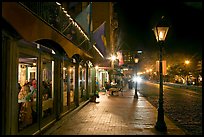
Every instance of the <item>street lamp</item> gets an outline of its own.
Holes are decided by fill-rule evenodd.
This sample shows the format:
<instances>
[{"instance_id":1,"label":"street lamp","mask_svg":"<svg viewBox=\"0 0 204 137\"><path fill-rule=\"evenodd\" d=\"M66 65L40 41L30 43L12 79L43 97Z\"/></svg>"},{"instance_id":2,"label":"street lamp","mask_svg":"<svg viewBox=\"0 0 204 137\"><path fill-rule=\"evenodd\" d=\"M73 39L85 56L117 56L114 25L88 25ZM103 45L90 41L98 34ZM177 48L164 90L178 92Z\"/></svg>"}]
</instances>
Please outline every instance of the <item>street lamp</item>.
<instances>
[{"instance_id":1,"label":"street lamp","mask_svg":"<svg viewBox=\"0 0 204 137\"><path fill-rule=\"evenodd\" d=\"M110 59L111 61L111 68L114 69L114 61L118 58L114 55L111 55Z\"/></svg>"},{"instance_id":2,"label":"street lamp","mask_svg":"<svg viewBox=\"0 0 204 137\"><path fill-rule=\"evenodd\" d=\"M157 23L157 25L153 30L156 37L156 39L159 45L160 51L159 65L160 81L159 92L160 90L159 95L159 101L158 114L157 121L155 126L156 130L161 131L167 131L166 122L165 124L164 117L163 100L163 81L162 64L162 48L168 31L169 27L164 24L164 16L162 16L161 21L158 25Z\"/></svg>"},{"instance_id":3,"label":"street lamp","mask_svg":"<svg viewBox=\"0 0 204 137\"><path fill-rule=\"evenodd\" d=\"M135 93L134 98L138 98L137 89L137 64L139 60L139 56L138 58L137 53L134 57L134 61L136 65L135 66L135 70L136 76L135 80L136 78L135 83Z\"/></svg>"},{"instance_id":4,"label":"street lamp","mask_svg":"<svg viewBox=\"0 0 204 137\"><path fill-rule=\"evenodd\" d=\"M189 60L185 60L185 64L187 64L187 65L191 62Z\"/></svg>"},{"instance_id":5,"label":"street lamp","mask_svg":"<svg viewBox=\"0 0 204 137\"><path fill-rule=\"evenodd\" d=\"M188 77L189 73L186 65L187 76L186 74L186 85L188 85ZM190 61L189 60L185 60L185 64L188 65L189 65Z\"/></svg>"}]
</instances>

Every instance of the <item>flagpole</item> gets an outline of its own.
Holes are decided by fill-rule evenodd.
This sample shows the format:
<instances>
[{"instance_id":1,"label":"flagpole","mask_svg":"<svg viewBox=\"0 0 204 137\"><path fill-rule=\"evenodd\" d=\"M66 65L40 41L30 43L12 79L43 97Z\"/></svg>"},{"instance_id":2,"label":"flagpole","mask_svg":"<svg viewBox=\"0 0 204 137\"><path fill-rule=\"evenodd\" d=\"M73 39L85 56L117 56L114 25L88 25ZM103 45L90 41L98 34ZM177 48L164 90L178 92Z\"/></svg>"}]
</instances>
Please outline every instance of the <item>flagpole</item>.
<instances>
[{"instance_id":1,"label":"flagpole","mask_svg":"<svg viewBox=\"0 0 204 137\"><path fill-rule=\"evenodd\" d=\"M91 31L92 19L92 2L90 2L90 12L89 25L89 35L91 35L92 29Z\"/></svg>"},{"instance_id":2,"label":"flagpole","mask_svg":"<svg viewBox=\"0 0 204 137\"><path fill-rule=\"evenodd\" d=\"M89 50L92 49L93 45L93 30L92 17L92 2L90 2L90 12L89 25L89 32L90 42L90 46Z\"/></svg>"}]
</instances>

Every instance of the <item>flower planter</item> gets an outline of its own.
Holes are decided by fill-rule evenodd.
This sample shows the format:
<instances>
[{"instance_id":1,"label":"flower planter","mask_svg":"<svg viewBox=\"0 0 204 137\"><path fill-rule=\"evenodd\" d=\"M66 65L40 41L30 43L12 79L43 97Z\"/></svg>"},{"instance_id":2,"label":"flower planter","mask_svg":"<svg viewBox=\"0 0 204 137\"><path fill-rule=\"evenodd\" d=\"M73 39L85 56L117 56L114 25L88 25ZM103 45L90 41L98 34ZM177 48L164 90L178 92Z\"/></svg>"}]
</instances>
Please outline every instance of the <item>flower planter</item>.
<instances>
[{"instance_id":1,"label":"flower planter","mask_svg":"<svg viewBox=\"0 0 204 137\"><path fill-rule=\"evenodd\" d=\"M99 98L99 95L97 91L96 93L91 96L90 102L96 102L96 98Z\"/></svg>"}]
</instances>

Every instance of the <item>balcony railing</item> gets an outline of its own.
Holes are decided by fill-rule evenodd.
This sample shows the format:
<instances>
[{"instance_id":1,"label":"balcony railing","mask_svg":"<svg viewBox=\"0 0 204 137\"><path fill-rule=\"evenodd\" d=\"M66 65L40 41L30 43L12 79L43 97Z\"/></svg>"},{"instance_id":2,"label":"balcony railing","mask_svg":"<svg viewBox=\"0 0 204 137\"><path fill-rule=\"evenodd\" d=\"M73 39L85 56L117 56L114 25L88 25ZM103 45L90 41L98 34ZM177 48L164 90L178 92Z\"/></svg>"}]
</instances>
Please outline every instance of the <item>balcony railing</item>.
<instances>
[{"instance_id":1,"label":"balcony railing","mask_svg":"<svg viewBox=\"0 0 204 137\"><path fill-rule=\"evenodd\" d=\"M37 16L43 20L51 26L57 30L68 39L75 45L87 53L91 55L93 55L93 53L89 53L92 51L90 41L88 37L77 23L62 7L58 5L54 2L19 2L26 8L27 8Z\"/></svg>"}]
</instances>

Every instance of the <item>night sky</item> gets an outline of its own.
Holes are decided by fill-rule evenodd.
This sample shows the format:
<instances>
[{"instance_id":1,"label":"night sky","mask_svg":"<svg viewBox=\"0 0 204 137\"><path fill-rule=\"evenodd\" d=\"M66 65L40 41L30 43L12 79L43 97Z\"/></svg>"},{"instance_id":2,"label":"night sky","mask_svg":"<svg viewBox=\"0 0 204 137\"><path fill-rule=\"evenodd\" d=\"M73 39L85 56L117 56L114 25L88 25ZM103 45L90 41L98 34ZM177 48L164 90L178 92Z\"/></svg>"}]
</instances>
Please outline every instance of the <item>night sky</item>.
<instances>
[{"instance_id":1,"label":"night sky","mask_svg":"<svg viewBox=\"0 0 204 137\"><path fill-rule=\"evenodd\" d=\"M161 3L157 2L121 2L116 3L115 8L116 12L118 13L119 27L121 31L120 43L121 49L125 49L151 51L155 51L159 49L156 45L156 41L155 36L152 29L163 15L166 17L170 26L166 39L165 44L165 49L169 54L181 52L183 53L192 54L199 53L197 54L202 55L202 48L201 37L202 25L201 27L202 19L201 13L202 11L202 3L200 2L195 3L185 2L173 2L169 3L165 2Z\"/></svg>"}]
</instances>

